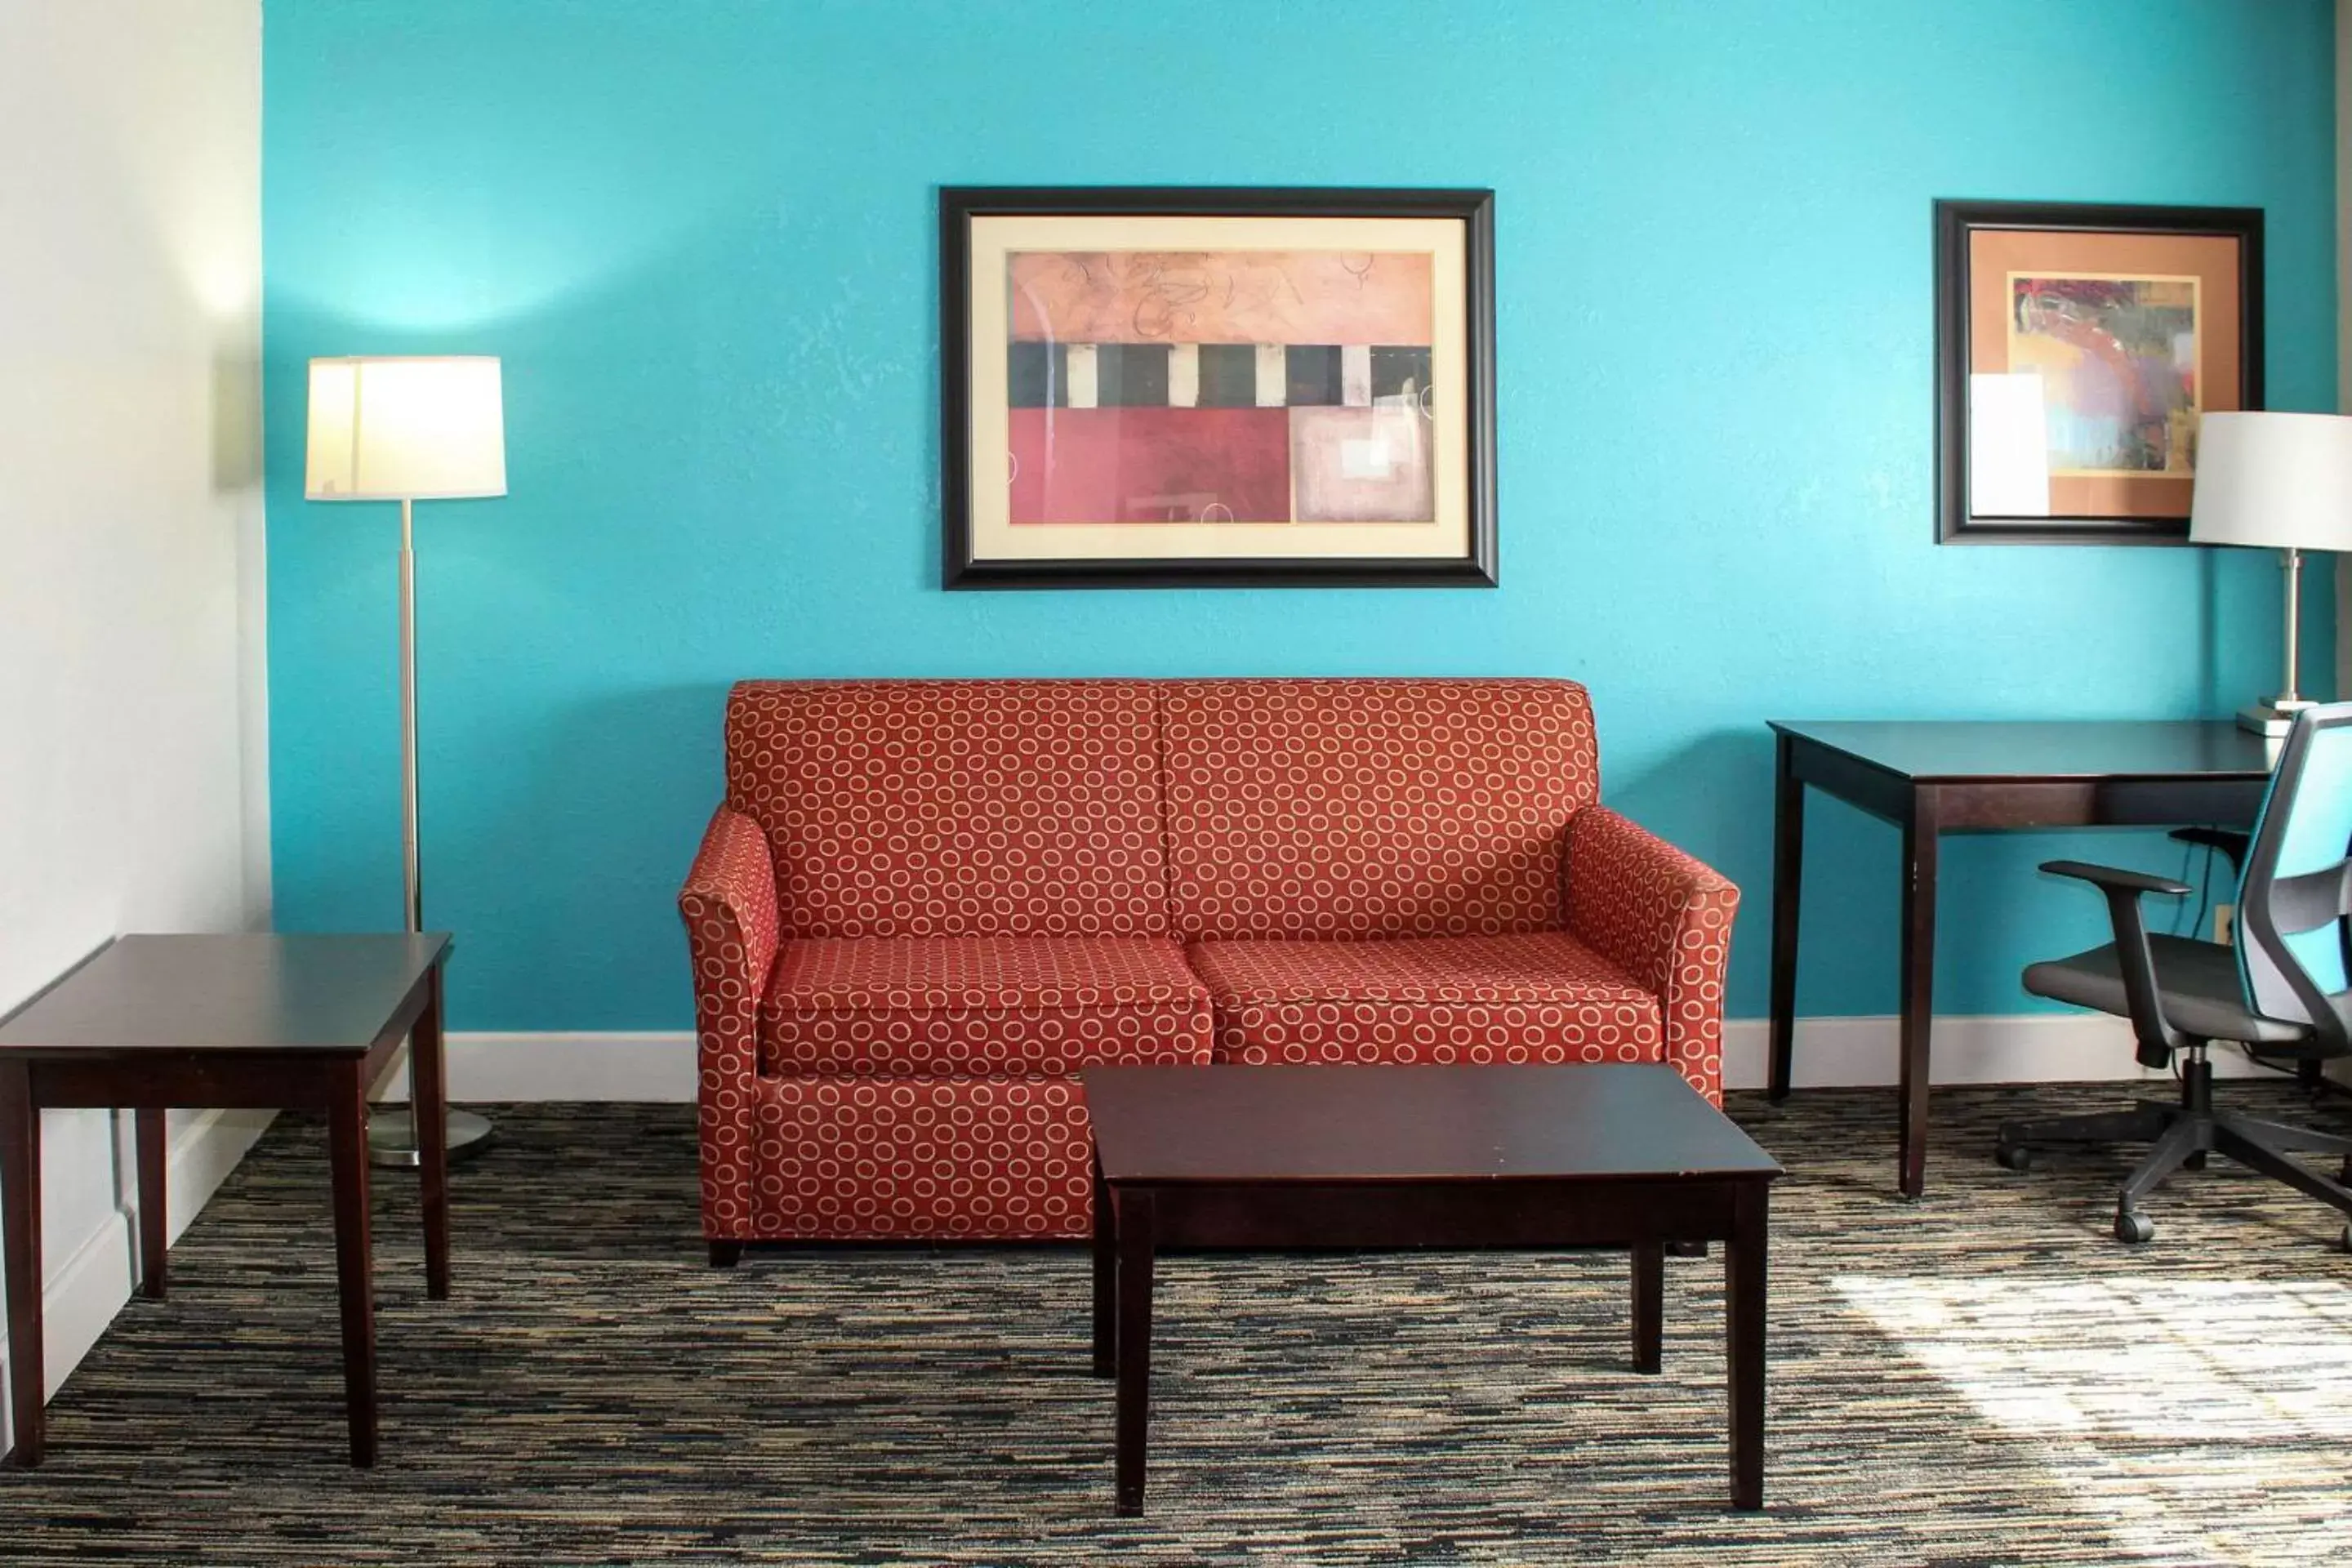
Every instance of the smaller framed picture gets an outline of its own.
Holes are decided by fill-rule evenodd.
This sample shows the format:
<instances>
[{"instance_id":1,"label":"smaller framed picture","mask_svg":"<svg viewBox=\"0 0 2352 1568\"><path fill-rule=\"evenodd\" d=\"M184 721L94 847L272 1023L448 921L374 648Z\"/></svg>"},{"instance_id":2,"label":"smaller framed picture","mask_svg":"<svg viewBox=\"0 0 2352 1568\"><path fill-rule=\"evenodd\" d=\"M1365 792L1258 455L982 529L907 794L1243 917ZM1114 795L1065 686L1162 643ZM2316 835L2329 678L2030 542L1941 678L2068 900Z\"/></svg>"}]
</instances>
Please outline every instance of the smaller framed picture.
<instances>
[{"instance_id":1,"label":"smaller framed picture","mask_svg":"<svg viewBox=\"0 0 2352 1568\"><path fill-rule=\"evenodd\" d=\"M2263 405L2263 214L2257 209L1938 201L1936 206L1938 539L1946 542L2185 542L2195 473L2198 420L2206 412L2259 409Z\"/></svg>"},{"instance_id":2,"label":"smaller framed picture","mask_svg":"<svg viewBox=\"0 0 2352 1568\"><path fill-rule=\"evenodd\" d=\"M943 577L946 588L1259 585L1492 586L1496 583L1492 192L1478 190L1175 188L948 188L940 192Z\"/></svg>"}]
</instances>

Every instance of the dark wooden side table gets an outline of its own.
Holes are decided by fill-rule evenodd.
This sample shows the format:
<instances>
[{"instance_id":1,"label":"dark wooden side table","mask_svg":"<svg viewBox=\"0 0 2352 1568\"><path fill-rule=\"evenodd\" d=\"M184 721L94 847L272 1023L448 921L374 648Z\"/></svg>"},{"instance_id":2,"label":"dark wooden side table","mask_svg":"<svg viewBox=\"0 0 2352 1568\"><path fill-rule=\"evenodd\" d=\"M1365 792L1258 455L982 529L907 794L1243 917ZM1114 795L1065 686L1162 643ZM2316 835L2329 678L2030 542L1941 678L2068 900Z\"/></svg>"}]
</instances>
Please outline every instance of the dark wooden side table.
<instances>
[{"instance_id":1,"label":"dark wooden side table","mask_svg":"<svg viewBox=\"0 0 2352 1568\"><path fill-rule=\"evenodd\" d=\"M1771 722L1777 740L1773 923L1770 970L1770 1097L1777 1101L1790 1092L1805 789L1808 784L1895 825L1902 831L1899 1033L1900 1192L1915 1198L1924 1190L1938 836L1944 832L2119 826L2250 826L2257 816L2275 756L2274 744L2223 721L1997 722L1916 721Z\"/></svg>"},{"instance_id":2,"label":"dark wooden side table","mask_svg":"<svg viewBox=\"0 0 2352 1568\"><path fill-rule=\"evenodd\" d=\"M32 1468L45 1457L38 1112L45 1108L132 1108L137 1111L141 1291L160 1298L164 1289L164 1108L321 1108L328 1113L351 1454L355 1466L373 1465L377 1448L366 1091L404 1037L412 1039L428 1296L445 1300L449 1287L442 972L452 945L446 932L398 935L131 935L110 944L0 1024L0 1207L3 1211L16 1463Z\"/></svg>"},{"instance_id":3,"label":"dark wooden side table","mask_svg":"<svg viewBox=\"0 0 2352 1568\"><path fill-rule=\"evenodd\" d=\"M1293 1249L1618 1247L1632 1253L1632 1356L1637 1372L1661 1370L1664 1247L1675 1242L1723 1240L1727 1245L1731 1497L1737 1510L1763 1506L1768 1186L1781 1168L1669 1067L1615 1066L1104 1067L1082 1072L1095 1143L1094 1372L1117 1378L1117 1500L1120 1514L1140 1513L1144 1496L1154 1257L1161 1247Z\"/></svg>"}]
</instances>

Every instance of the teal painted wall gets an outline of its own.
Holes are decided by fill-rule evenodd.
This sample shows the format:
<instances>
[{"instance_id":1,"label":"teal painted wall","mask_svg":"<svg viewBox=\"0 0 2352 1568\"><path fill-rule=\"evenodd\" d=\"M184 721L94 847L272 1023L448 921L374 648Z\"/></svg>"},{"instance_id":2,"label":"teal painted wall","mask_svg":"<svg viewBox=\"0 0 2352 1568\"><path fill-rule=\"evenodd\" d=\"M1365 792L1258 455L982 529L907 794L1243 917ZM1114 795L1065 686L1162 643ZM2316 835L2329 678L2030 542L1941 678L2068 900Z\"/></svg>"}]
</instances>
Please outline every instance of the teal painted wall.
<instances>
[{"instance_id":1,"label":"teal painted wall","mask_svg":"<svg viewBox=\"0 0 2352 1568\"><path fill-rule=\"evenodd\" d=\"M1594 691L1609 799L1732 875L1749 891L1736 948L1734 1013L1762 1012L1769 853L1769 717L2215 715L2273 683L2277 571L2263 555L2168 550L1937 547L1932 542L1930 201L1937 196L2240 204L2268 209L2272 404L2333 408L2331 9L2325 0L1202 0L1179 7L971 5L958 0L270 0L266 11L266 205L272 776L278 913L289 929L385 926L398 918L393 509L302 501L303 361L314 354L468 351L506 358L511 497L419 508L427 918L459 932L453 1022L472 1030L685 1027L690 1005L672 896L719 790L722 689L740 676L1439 672L1569 675ZM935 188L944 183L1492 185L1497 192L1502 588L1473 591L942 594L937 585ZM2036 859L2086 846L2042 837L1958 840L1947 855L1939 1010L2021 1011L2019 964L2097 930L2096 900L2035 878ZM1831 805L1814 808L1804 1011L1877 1014L1894 1005L1893 831ZM2160 840L2087 837L2089 850L2177 869ZM2315 676L2333 616L2314 590Z\"/></svg>"}]
</instances>

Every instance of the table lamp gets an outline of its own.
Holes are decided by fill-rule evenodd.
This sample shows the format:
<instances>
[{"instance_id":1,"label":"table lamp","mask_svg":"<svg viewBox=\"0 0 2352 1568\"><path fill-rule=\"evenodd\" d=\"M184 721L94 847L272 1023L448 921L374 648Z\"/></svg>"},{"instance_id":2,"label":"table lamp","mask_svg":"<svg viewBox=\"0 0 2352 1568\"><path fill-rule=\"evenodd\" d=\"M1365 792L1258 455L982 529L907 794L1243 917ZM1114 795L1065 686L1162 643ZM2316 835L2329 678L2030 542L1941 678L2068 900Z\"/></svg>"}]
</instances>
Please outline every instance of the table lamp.
<instances>
[{"instance_id":1,"label":"table lamp","mask_svg":"<svg viewBox=\"0 0 2352 1568\"><path fill-rule=\"evenodd\" d=\"M2303 551L2352 551L2352 416L2277 412L2207 413L2200 423L2189 538L2191 542L2276 548L2282 550L2284 582L2284 670L2281 694L2239 712L2240 727L2268 736L2284 736L2296 711L2315 704L2298 693L2299 604Z\"/></svg>"},{"instance_id":2,"label":"table lamp","mask_svg":"<svg viewBox=\"0 0 2352 1568\"><path fill-rule=\"evenodd\" d=\"M310 362L306 500L331 501L398 500L401 524L398 560L398 639L405 930L422 931L413 512L415 500L491 498L506 495L500 360L486 356L318 358ZM414 1165L418 1161L411 1116L386 1107L373 1114L370 1130L371 1156L378 1165ZM450 1158L478 1152L491 1134L491 1123L478 1115L452 1110L447 1119Z\"/></svg>"}]
</instances>

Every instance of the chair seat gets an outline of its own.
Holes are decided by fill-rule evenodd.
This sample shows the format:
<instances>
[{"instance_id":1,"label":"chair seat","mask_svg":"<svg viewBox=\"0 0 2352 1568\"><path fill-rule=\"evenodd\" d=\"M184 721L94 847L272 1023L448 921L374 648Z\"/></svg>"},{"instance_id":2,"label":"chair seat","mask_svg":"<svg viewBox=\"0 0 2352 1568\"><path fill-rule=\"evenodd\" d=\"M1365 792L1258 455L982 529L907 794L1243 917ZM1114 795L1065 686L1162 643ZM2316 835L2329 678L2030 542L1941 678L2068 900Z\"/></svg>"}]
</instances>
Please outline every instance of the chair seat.
<instances>
[{"instance_id":1,"label":"chair seat","mask_svg":"<svg viewBox=\"0 0 2352 1568\"><path fill-rule=\"evenodd\" d=\"M1196 942L1190 954L1214 1003L1217 1035L1216 1060L1246 1064L1655 1062L1664 1058L1659 1000L1605 958L1565 931L1536 931L1496 936L1370 941L1244 941Z\"/></svg>"},{"instance_id":2,"label":"chair seat","mask_svg":"<svg viewBox=\"0 0 2352 1568\"><path fill-rule=\"evenodd\" d=\"M781 944L761 1016L761 1064L766 1071L799 1074L1006 1074L1065 1076L1092 1063L1192 1063L1209 1059L1209 999L1173 940L1136 938L969 937L788 941Z\"/></svg>"},{"instance_id":3,"label":"chair seat","mask_svg":"<svg viewBox=\"0 0 2352 1568\"><path fill-rule=\"evenodd\" d=\"M2149 939L2156 979L2167 1021L2184 1034L2197 1037L2263 1044L2286 1044L2306 1039L2309 1031L2301 1025L2262 1017L2246 1009L2235 953L2227 946L2189 938L2151 933ZM2128 1017L2129 1009L2116 946L2111 943L2068 957L2035 963L2024 970L2023 985L2032 994Z\"/></svg>"}]
</instances>

